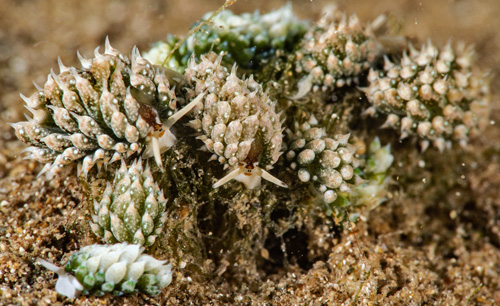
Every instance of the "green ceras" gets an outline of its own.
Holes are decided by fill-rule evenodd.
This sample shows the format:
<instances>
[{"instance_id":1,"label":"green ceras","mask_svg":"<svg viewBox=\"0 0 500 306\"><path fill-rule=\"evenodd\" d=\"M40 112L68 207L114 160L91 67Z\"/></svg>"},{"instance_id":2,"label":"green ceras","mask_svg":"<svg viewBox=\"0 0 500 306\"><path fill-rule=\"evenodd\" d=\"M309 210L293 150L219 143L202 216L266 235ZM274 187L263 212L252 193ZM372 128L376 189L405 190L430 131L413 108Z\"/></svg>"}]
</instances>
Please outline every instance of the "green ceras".
<instances>
[{"instance_id":1,"label":"green ceras","mask_svg":"<svg viewBox=\"0 0 500 306\"><path fill-rule=\"evenodd\" d=\"M83 68L66 67L60 62L60 74L50 73L45 84L29 98L22 96L33 116L26 121L12 124L18 138L32 146L25 150L30 153L29 157L46 164L42 172L56 172L62 167L78 162L80 170L85 177L94 165L101 166L139 154L144 158L154 157L158 165L162 169L161 152L172 146L177 138L168 129L191 109L201 97L177 111L177 98L172 85L182 82L183 76L162 67L153 65L141 57L136 47L129 58L110 46L108 39L103 55L96 48L94 58L88 59L79 56Z\"/></svg>"},{"instance_id":2,"label":"green ceras","mask_svg":"<svg viewBox=\"0 0 500 306\"><path fill-rule=\"evenodd\" d=\"M282 139L282 130L280 116L275 111L276 103L269 98L259 83L254 80L252 75L247 79L241 79L237 76L235 65L230 73L226 67L221 65L222 55L217 56L213 51L203 56L198 63L194 58L190 61L185 73L185 78L193 89L187 95L200 96L206 92L203 102L196 106L191 114L193 120L188 124L202 135L197 138L203 141L207 150L213 153L212 159L216 159L223 164L225 169L231 167L232 171L214 185L214 189L233 179L244 183L247 188L252 189L260 187L261 177L282 187L288 186L266 171L271 169L281 155Z\"/></svg>"},{"instance_id":3,"label":"green ceras","mask_svg":"<svg viewBox=\"0 0 500 306\"><path fill-rule=\"evenodd\" d=\"M223 60L226 64L231 65L235 63L243 69L257 70L267 63L274 57L291 52L296 44L306 31L308 22L299 20L294 14L289 4L279 9L262 15L257 12L237 15L227 10L220 13L213 18L198 31L186 39L179 48L175 50L172 56L168 61L166 66L179 72L184 72L189 60L193 54L199 59L202 55L212 51L217 53L224 52L226 55ZM143 55L154 64L161 65L170 52L179 41L177 37L170 34L165 42L157 42L152 49ZM207 13L200 22L206 21L213 13Z\"/></svg>"},{"instance_id":4,"label":"green ceras","mask_svg":"<svg viewBox=\"0 0 500 306\"><path fill-rule=\"evenodd\" d=\"M108 183L100 201L94 201L94 210L90 224L93 232L107 243L112 243L116 241L134 243L147 246L152 245L155 241L157 236L161 231L166 218L165 210L167 201L164 197L163 193L153 179L148 165L143 169L142 161L138 158L129 168L123 161L121 166L117 171L114 180L112 184Z\"/></svg>"},{"instance_id":5,"label":"green ceras","mask_svg":"<svg viewBox=\"0 0 500 306\"><path fill-rule=\"evenodd\" d=\"M111 245L92 245L84 247L72 255L64 269L42 259L38 258L37 262L60 276L55 288L58 293L71 298L75 298L81 293L86 295L93 294L101 296L108 292L118 296L140 292L150 295L155 295L171 283L172 275L171 264L156 259L149 255L143 254L144 248L139 245L123 243Z\"/></svg>"}]
</instances>

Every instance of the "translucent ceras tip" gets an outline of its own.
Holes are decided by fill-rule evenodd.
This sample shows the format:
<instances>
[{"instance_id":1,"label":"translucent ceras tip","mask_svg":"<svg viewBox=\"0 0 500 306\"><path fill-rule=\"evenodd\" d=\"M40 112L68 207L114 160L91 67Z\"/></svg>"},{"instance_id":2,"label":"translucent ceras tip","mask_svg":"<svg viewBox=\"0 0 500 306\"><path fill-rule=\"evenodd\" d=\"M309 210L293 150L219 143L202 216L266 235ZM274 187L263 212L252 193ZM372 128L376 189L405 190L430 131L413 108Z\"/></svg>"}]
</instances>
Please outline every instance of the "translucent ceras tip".
<instances>
[{"instance_id":1,"label":"translucent ceras tip","mask_svg":"<svg viewBox=\"0 0 500 306\"><path fill-rule=\"evenodd\" d=\"M60 73L66 72L70 71L70 68L64 65L60 57L58 57L58 64L60 71Z\"/></svg>"},{"instance_id":2,"label":"translucent ceras tip","mask_svg":"<svg viewBox=\"0 0 500 306\"><path fill-rule=\"evenodd\" d=\"M92 66L92 60L90 59L88 59L81 55L81 54L78 50L77 52L77 56L81 64L84 69L90 69Z\"/></svg>"},{"instance_id":3,"label":"translucent ceras tip","mask_svg":"<svg viewBox=\"0 0 500 306\"><path fill-rule=\"evenodd\" d=\"M106 36L105 41L105 54L110 54L116 56L121 56L121 53L116 49L112 47L109 40L109 36Z\"/></svg>"}]
</instances>

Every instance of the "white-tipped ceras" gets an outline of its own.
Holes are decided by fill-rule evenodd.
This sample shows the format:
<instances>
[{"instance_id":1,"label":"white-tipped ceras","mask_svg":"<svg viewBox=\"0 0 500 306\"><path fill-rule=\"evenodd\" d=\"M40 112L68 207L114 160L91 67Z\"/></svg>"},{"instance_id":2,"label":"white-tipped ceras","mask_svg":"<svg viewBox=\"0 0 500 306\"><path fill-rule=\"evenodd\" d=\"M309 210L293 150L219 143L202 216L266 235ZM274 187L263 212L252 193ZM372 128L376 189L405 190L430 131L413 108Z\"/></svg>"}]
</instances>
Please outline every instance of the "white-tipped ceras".
<instances>
[{"instance_id":1,"label":"white-tipped ceras","mask_svg":"<svg viewBox=\"0 0 500 306\"><path fill-rule=\"evenodd\" d=\"M190 126L201 134L198 138L203 141L207 150L213 153L212 159L216 159L226 167L232 169L227 175L214 184L214 189L233 179L244 183L247 188L251 189L259 187L263 178L285 188L287 185L267 172L276 162L281 154L282 140L282 130L280 118L275 109L275 103L264 93L261 85L254 80L252 76L243 80L236 75L236 66L230 72L221 64L222 56L211 52L203 56L199 64L192 58L185 72L185 78L193 89L188 95L199 96L206 93L203 100L193 111Z\"/></svg>"},{"instance_id":2,"label":"white-tipped ceras","mask_svg":"<svg viewBox=\"0 0 500 306\"><path fill-rule=\"evenodd\" d=\"M317 121L313 118L310 120L300 125L297 122L294 129L294 133L290 132L288 151L285 156L290 168L295 172L296 170L299 181L306 183L311 182L325 203L330 204L334 203L339 197L344 201L348 201L352 193L351 186L356 186L361 182L360 178L356 173L361 162L355 157L354 146L348 143L350 134L343 135L339 134L332 137L328 137L324 128L316 127Z\"/></svg>"},{"instance_id":3,"label":"white-tipped ceras","mask_svg":"<svg viewBox=\"0 0 500 306\"><path fill-rule=\"evenodd\" d=\"M307 95L310 91L317 92L331 92L336 88L359 83L360 76L369 69L380 54L382 49L372 30L378 26L374 23L364 26L355 14L348 18L345 14L335 9L331 12L328 12L320 21L306 32L292 58L293 70L288 73L299 80L297 92L293 98L299 99Z\"/></svg>"},{"instance_id":4,"label":"white-tipped ceras","mask_svg":"<svg viewBox=\"0 0 500 306\"><path fill-rule=\"evenodd\" d=\"M91 228L93 232L107 243L122 242L126 242L149 246L155 242L158 235L161 231L166 218L165 210L167 202L162 191L154 181L150 171L149 166L143 167L141 159L137 159L128 168L124 161L121 166L116 172L113 182L108 184L99 201L94 200L94 210L92 216Z\"/></svg>"},{"instance_id":5,"label":"white-tipped ceras","mask_svg":"<svg viewBox=\"0 0 500 306\"><path fill-rule=\"evenodd\" d=\"M22 96L33 116L26 121L12 124L16 132L17 137L31 146L27 149L31 157L46 164L43 172L48 171L55 172L64 166L81 160L81 170L85 176L94 165L100 166L129 157L134 154L141 154L146 158L154 156L157 163L162 168L160 153L174 144L175 137L168 129L193 106L199 101L201 97L177 112L177 98L171 85L182 81L182 76L158 66L152 65L139 54L138 50L134 47L130 59L111 47L107 39L103 55L96 48L94 59L85 59L79 54L82 68L66 67L59 61L60 73L56 74L52 71L43 87L36 86L38 90L30 98Z\"/></svg>"},{"instance_id":6,"label":"white-tipped ceras","mask_svg":"<svg viewBox=\"0 0 500 306\"><path fill-rule=\"evenodd\" d=\"M392 128L400 130L401 139L415 134L420 140L421 146L425 150L431 143L441 151L451 146L453 140L465 147L470 135L477 134L489 116L489 79L485 74L474 67L474 52L472 48L459 43L454 49L449 42L444 48L439 49L430 42L418 50L409 44L409 53L405 51L400 59L396 58L391 61L387 56L382 70L371 69L368 76L369 86L364 90L371 105L364 113L374 116L381 114L388 116L383 128Z\"/></svg>"},{"instance_id":7,"label":"white-tipped ceras","mask_svg":"<svg viewBox=\"0 0 500 306\"><path fill-rule=\"evenodd\" d=\"M143 254L144 248L138 245L122 243L111 245L92 245L84 247L72 255L64 268L57 266L40 258L36 261L59 276L55 289L58 293L69 298L75 298L81 293L88 295L92 294L101 296L109 292L117 296L139 292L154 296L171 283L172 279L171 263L166 265L166 261L160 261L149 255Z\"/></svg>"}]
</instances>

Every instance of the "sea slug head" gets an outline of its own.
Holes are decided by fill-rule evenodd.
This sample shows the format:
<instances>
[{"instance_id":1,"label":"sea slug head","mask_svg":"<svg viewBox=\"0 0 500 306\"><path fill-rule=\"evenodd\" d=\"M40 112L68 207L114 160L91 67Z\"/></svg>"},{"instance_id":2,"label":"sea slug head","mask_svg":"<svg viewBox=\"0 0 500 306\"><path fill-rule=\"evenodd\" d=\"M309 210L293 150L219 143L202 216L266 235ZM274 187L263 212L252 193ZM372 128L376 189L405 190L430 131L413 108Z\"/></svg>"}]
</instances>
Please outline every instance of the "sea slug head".
<instances>
[{"instance_id":1,"label":"sea slug head","mask_svg":"<svg viewBox=\"0 0 500 306\"><path fill-rule=\"evenodd\" d=\"M271 182L281 187L288 188L287 184L286 184L265 170L259 167L257 162L255 163L242 163L237 166L230 172L225 176L216 182L213 186L213 188L217 188L223 185L232 180L238 181L244 184L247 189L258 189L261 185L261 178Z\"/></svg>"},{"instance_id":2,"label":"sea slug head","mask_svg":"<svg viewBox=\"0 0 500 306\"><path fill-rule=\"evenodd\" d=\"M154 156L155 160L161 171L164 171L163 164L161 158L161 154L174 145L177 139L169 129L180 119L190 111L199 103L200 103L205 95L203 92L181 109L168 118L164 123L161 123L158 114L154 109L150 108L149 111L151 114L146 121L153 127L148 137L146 149L143 154L143 158L149 158Z\"/></svg>"}]
</instances>

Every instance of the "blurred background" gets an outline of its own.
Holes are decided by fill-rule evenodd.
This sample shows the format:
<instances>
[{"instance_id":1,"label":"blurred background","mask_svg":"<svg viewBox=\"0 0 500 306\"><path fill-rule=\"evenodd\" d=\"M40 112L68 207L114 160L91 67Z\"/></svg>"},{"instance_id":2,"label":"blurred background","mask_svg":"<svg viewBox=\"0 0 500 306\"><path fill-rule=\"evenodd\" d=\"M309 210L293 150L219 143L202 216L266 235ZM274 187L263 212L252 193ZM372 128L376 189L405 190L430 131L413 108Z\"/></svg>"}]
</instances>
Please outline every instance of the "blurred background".
<instances>
[{"instance_id":1,"label":"blurred background","mask_svg":"<svg viewBox=\"0 0 500 306\"><path fill-rule=\"evenodd\" d=\"M23 108L19 93L29 96L35 89L31 81L43 84L51 68L58 72L57 57L61 57L65 65L79 65L76 54L77 49L86 57L91 57L96 46L103 46L107 34L113 46L126 53L135 45L145 52L153 42L163 39L167 33L186 34L192 23L200 19L206 12L216 10L225 0L125 0L121 1L85 0L47 0L43 1L29 0L3 0L0 9L0 144L14 138L5 122L14 122L22 118ZM500 40L498 32L500 28L500 0L427 0L423 1L407 0L341 0L334 2L330 0L296 0L291 2L296 13L302 18L317 19L325 5L334 3L350 14L356 12L362 21L369 21L384 13L391 15L391 25L398 34L416 38L423 42L429 37L439 46L444 45L450 38L474 44L480 57L480 65L492 69L497 75L500 70ZM264 13L288 3L284 0L239 0L229 8L238 13L257 10ZM494 87L498 87L498 81L494 81Z\"/></svg>"}]
</instances>

